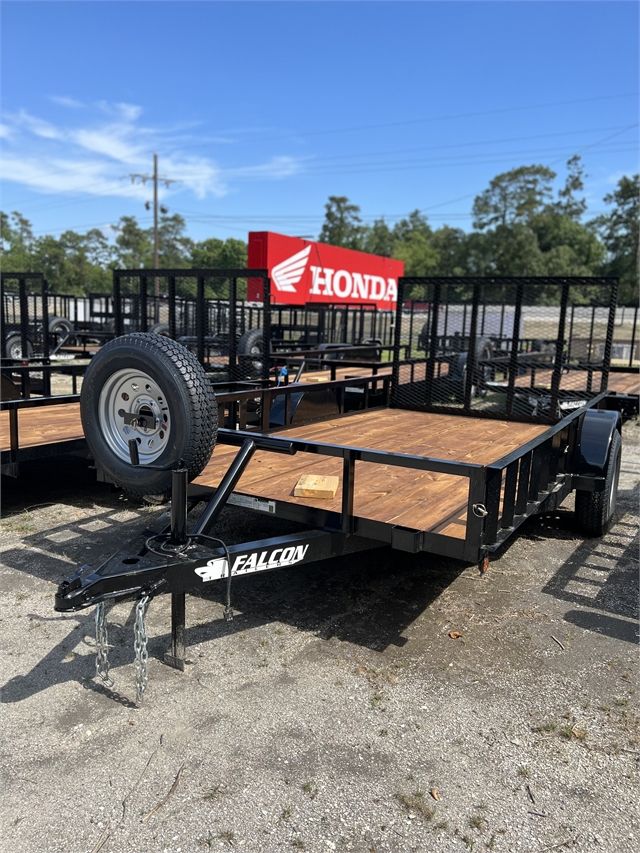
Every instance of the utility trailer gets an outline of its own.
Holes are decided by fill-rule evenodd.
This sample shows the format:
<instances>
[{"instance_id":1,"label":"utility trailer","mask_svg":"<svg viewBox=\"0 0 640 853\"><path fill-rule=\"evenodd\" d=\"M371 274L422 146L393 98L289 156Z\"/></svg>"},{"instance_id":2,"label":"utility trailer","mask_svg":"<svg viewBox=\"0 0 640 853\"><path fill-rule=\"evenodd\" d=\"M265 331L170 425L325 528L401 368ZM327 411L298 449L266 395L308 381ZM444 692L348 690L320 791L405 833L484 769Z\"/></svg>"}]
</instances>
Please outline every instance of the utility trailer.
<instances>
[{"instance_id":1,"label":"utility trailer","mask_svg":"<svg viewBox=\"0 0 640 853\"><path fill-rule=\"evenodd\" d=\"M401 323L398 315L392 376L374 380L390 385L386 405L327 418L314 413L307 423L275 429L218 428L218 404L199 361L178 343L152 334L128 335L108 343L92 361L82 387L81 404L84 429L93 457L132 495L163 491L171 494L171 525L128 545L97 568L82 567L59 587L54 602L58 612L96 606L97 674L108 681L106 608L112 601L136 600L135 637L137 699L141 701L147 682L145 614L152 597L171 593L172 644L165 661L179 669L185 668L185 594L205 594L221 583L226 584L226 618L232 618L231 590L234 577L307 563L364 550L390 546L402 553L430 553L488 567L489 558L533 515L556 508L572 491L576 492L576 519L587 537L603 535L614 518L621 451L620 414L606 409L611 337L607 334L597 384L561 393L566 311L561 311L555 337L557 344L550 405L532 410L516 391L518 341L514 339L508 393L473 396L473 345L463 400L444 398L438 385L438 360L428 358L401 363ZM227 504L299 523L299 531L254 541L228 544L216 537L216 521ZM338 476L341 488L334 498L296 496L293 491L301 474ZM521 309L524 299L536 299L537 279L501 279ZM448 285L444 279L403 279L399 290L422 287L436 303ZM481 282L470 279L466 285L472 309L471 344L475 341ZM560 303L566 307L572 288L584 286L584 280L543 280L547 287L559 287ZM608 295L611 327L615 312L616 282L598 279L597 285ZM286 396L296 392L296 385L268 388L270 396ZM559 405L569 394L576 406L564 411Z\"/></svg>"}]
</instances>

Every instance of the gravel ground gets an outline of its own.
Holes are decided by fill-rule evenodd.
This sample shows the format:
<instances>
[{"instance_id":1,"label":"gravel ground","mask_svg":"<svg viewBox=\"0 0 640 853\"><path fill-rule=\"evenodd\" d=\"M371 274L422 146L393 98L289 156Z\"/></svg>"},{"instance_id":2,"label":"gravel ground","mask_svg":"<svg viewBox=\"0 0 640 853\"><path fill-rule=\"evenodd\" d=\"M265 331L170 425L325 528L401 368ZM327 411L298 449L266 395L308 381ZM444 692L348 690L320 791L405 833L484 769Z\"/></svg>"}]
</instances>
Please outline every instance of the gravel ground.
<instances>
[{"instance_id":1,"label":"gravel ground","mask_svg":"<svg viewBox=\"0 0 640 853\"><path fill-rule=\"evenodd\" d=\"M570 507L532 522L481 578L474 567L382 550L234 582L235 621L222 620L222 596L188 599L189 666L183 675L161 664L169 629L168 598L153 601L149 611L150 680L143 708L133 707L134 681L131 605L118 605L109 614L113 691L94 681L93 612L59 615L52 610L55 585L79 563L95 563L162 516L163 510L126 503L77 463L43 466L4 488L0 578L3 649L3 837L8 852L67 851L74 853L181 853L238 848L247 851L621 851L639 848L638 769L640 750L637 698L637 493L640 428L625 426L618 523L603 540L583 540L573 527ZM221 535L229 539L282 529L274 519L252 518L229 508L222 519Z\"/></svg>"}]
</instances>

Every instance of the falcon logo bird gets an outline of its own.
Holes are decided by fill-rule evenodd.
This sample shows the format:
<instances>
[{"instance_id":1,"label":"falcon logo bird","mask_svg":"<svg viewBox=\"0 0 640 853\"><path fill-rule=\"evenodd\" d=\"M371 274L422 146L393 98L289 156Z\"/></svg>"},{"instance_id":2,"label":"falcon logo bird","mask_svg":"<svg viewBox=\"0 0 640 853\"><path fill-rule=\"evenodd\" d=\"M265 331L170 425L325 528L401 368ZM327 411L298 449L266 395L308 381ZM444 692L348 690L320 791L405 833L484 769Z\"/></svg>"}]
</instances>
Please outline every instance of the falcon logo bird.
<instances>
[{"instance_id":1,"label":"falcon logo bird","mask_svg":"<svg viewBox=\"0 0 640 853\"><path fill-rule=\"evenodd\" d=\"M296 286L300 280L305 270L309 257L311 246L309 245L297 253L281 262L272 268L271 275L276 287L280 291L294 293L296 292Z\"/></svg>"}]
</instances>

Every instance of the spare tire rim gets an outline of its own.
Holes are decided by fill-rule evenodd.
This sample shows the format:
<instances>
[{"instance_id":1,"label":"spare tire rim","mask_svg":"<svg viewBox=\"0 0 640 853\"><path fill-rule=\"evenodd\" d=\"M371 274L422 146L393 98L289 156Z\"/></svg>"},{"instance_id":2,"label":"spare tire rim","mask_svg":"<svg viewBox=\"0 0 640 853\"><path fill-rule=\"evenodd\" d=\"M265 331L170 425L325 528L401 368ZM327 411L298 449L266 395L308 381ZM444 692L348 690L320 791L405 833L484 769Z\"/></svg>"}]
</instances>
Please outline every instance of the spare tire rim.
<instances>
[{"instance_id":1,"label":"spare tire rim","mask_svg":"<svg viewBox=\"0 0 640 853\"><path fill-rule=\"evenodd\" d=\"M169 409L165 393L156 381L145 372L133 369L124 369L116 372L107 379L101 391L98 406L98 417L101 430L107 445L118 458L124 461L130 461L129 440L136 439L141 464L149 464L155 461L164 451L168 445L171 431L171 422ZM125 415L142 416L144 425L125 422Z\"/></svg>"}]
</instances>

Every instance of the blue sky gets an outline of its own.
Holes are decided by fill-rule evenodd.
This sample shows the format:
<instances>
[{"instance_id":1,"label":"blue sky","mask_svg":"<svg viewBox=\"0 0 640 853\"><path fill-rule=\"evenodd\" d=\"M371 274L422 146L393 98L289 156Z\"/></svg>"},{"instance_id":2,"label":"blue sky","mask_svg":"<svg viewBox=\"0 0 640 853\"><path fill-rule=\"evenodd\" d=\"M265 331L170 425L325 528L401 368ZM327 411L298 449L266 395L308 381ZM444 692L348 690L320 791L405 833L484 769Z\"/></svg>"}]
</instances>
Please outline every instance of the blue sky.
<instances>
[{"instance_id":1,"label":"blue sky","mask_svg":"<svg viewBox=\"0 0 640 853\"><path fill-rule=\"evenodd\" d=\"M638 10L634 2L257 2L2 2L2 209L22 211L32 222L36 234L105 227L127 213L151 223L144 205L151 190L129 180L130 173L150 172L153 151L159 154L161 174L179 181L162 192L163 205L185 216L191 237L246 237L247 230L272 230L301 235L317 235L328 195L346 195L361 208L366 223L383 214L391 223L416 207L425 212L434 227L445 223L469 229L472 199L498 173L523 164L543 162L560 171L569 155L582 152L588 176L589 215L603 210L602 197L621 175L637 171L638 107Z\"/></svg>"}]
</instances>

